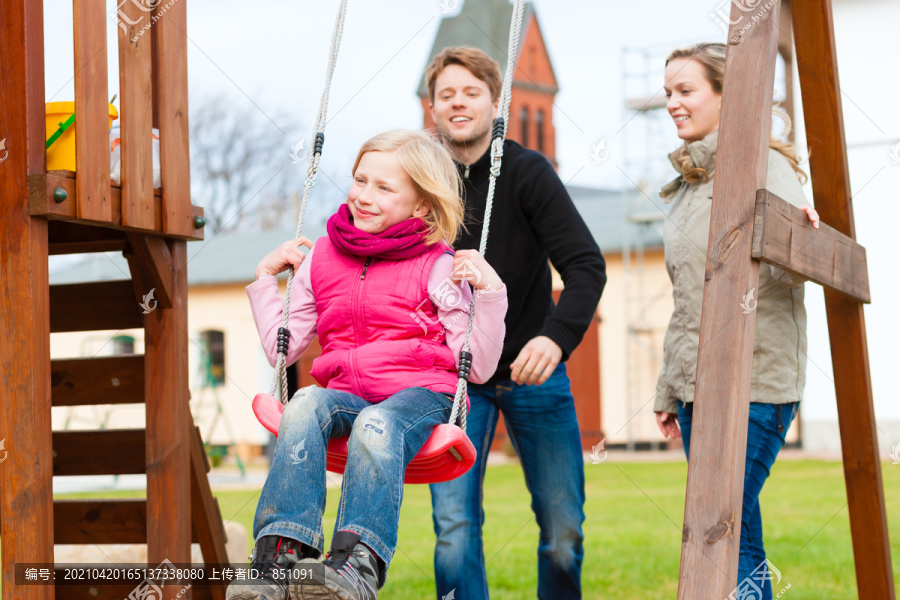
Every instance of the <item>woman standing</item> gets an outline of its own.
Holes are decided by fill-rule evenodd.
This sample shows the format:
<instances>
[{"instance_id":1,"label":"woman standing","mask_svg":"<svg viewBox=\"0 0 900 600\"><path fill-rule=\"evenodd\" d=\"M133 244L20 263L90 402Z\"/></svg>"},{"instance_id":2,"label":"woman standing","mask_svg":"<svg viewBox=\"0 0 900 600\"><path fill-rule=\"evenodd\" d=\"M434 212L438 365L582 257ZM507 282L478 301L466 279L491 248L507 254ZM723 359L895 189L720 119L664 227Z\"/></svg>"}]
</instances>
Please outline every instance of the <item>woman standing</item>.
<instances>
[{"instance_id":1,"label":"woman standing","mask_svg":"<svg viewBox=\"0 0 900 600\"><path fill-rule=\"evenodd\" d=\"M668 156L679 176L661 189L661 196L673 205L664 227L665 263L673 285L674 309L664 340L664 364L659 376L655 408L658 425L665 437L683 438L685 451L689 450L702 304L725 61L725 44L704 43L672 52L666 61L665 86L669 111L684 145ZM759 568L766 573L759 494L796 415L804 389L807 341L803 281L767 264L760 264L757 299L746 298L746 310L757 310L742 513L738 583ZM813 226L818 228L818 215L807 204L800 185L805 178L792 145L772 138L768 155L767 190L806 211ZM763 591L762 600L773 598L768 578L754 574L753 582Z\"/></svg>"}]
</instances>

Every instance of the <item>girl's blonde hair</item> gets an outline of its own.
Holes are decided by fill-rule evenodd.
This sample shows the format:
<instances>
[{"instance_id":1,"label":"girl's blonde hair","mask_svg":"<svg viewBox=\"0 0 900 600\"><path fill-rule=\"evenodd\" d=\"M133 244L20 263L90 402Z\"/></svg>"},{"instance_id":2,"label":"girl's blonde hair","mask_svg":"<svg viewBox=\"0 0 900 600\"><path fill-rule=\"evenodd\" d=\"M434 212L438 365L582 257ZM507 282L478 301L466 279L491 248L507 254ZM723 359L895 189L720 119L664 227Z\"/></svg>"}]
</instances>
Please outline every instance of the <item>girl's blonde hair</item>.
<instances>
[{"instance_id":1,"label":"girl's blonde hair","mask_svg":"<svg viewBox=\"0 0 900 600\"><path fill-rule=\"evenodd\" d=\"M695 45L674 50L666 60L666 67L672 60L679 59L694 60L703 67L707 80L717 94L722 94L726 56L726 45L721 43L699 43ZM705 169L692 166L691 159L687 152L687 141L675 154L673 158L683 172L684 179L689 183L708 182L709 176ZM769 147L781 153L788 161L802 183L806 183L807 175L800 167L795 148L790 143L771 136ZM783 135L786 140L791 128L790 117L782 110L775 109L772 114L783 121L784 126Z\"/></svg>"},{"instance_id":2,"label":"girl's blonde hair","mask_svg":"<svg viewBox=\"0 0 900 600\"><path fill-rule=\"evenodd\" d=\"M395 152L401 166L410 178L419 197L425 201L429 211L422 219L429 229L424 242L430 245L445 240L449 245L454 242L463 223L464 210L462 200L463 187L455 164L449 152L439 143L421 131L397 129L378 134L365 142L359 151L352 169L354 175L363 155L368 152Z\"/></svg>"}]
</instances>

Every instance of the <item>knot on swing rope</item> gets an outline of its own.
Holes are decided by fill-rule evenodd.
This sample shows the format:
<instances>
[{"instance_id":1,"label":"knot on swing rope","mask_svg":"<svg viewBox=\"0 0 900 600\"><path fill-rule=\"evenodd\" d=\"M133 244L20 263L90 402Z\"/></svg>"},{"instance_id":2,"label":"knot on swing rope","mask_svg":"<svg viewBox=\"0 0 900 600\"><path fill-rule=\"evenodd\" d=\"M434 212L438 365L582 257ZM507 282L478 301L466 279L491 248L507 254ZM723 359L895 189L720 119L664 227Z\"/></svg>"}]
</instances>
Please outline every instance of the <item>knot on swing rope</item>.
<instances>
[{"instance_id":1,"label":"knot on swing rope","mask_svg":"<svg viewBox=\"0 0 900 600\"><path fill-rule=\"evenodd\" d=\"M313 150L313 154L317 155L321 155L323 149L324 141L324 131L316 133Z\"/></svg>"},{"instance_id":2,"label":"knot on swing rope","mask_svg":"<svg viewBox=\"0 0 900 600\"><path fill-rule=\"evenodd\" d=\"M460 352L459 365L459 377L468 382L471 369L472 359L473 357L471 353L464 350Z\"/></svg>"},{"instance_id":3,"label":"knot on swing rope","mask_svg":"<svg viewBox=\"0 0 900 600\"><path fill-rule=\"evenodd\" d=\"M287 355L290 336L290 332L286 327L281 327L278 329L277 344L277 352L284 355Z\"/></svg>"}]
</instances>

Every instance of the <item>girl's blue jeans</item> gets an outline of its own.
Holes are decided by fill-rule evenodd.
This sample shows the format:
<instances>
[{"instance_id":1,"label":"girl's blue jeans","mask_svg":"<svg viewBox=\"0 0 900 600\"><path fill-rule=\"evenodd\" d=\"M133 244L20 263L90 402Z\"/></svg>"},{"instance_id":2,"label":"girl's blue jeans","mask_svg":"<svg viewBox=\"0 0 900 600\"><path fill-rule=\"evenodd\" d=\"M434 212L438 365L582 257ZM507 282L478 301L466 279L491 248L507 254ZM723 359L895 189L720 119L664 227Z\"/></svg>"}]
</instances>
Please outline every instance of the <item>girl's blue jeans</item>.
<instances>
[{"instance_id":1,"label":"girl's blue jeans","mask_svg":"<svg viewBox=\"0 0 900 600\"><path fill-rule=\"evenodd\" d=\"M780 450L784 444L786 433L796 415L799 403L771 404L750 402L744 482L737 593L735 597L739 599L772 600L773 594L771 583L766 574L768 567L764 565L766 558L763 542L763 534L759 495ZM689 457L693 403L680 403L677 411L685 451ZM754 573L761 566L761 572Z\"/></svg>"},{"instance_id":2,"label":"girl's blue jeans","mask_svg":"<svg viewBox=\"0 0 900 600\"><path fill-rule=\"evenodd\" d=\"M314 387L300 389L285 408L271 467L260 497L254 522L254 539L269 535L285 536L299 541L322 552L325 548L322 522L326 496L326 448L330 439L349 436L348 454L335 530L352 530L388 565L391 561L396 545L405 469L431 434L435 426L448 421L453 401L445 395L423 388L407 388L377 404L372 404L350 393Z\"/></svg>"}]
</instances>

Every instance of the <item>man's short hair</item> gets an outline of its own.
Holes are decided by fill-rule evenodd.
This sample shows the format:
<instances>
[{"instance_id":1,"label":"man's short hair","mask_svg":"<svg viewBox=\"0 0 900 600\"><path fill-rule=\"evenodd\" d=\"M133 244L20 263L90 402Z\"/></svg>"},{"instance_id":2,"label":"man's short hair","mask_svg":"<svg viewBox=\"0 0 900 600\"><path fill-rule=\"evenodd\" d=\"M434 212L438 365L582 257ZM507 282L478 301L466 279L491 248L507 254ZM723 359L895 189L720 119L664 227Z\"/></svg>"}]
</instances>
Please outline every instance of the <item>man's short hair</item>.
<instances>
[{"instance_id":1,"label":"man's short hair","mask_svg":"<svg viewBox=\"0 0 900 600\"><path fill-rule=\"evenodd\" d=\"M478 79L486 83L490 92L492 101L498 100L501 92L502 82L499 63L482 50L471 46L458 46L445 48L436 55L426 69L425 77L430 101L434 102L436 81L438 76L447 66L456 64L465 68L469 71Z\"/></svg>"}]
</instances>

